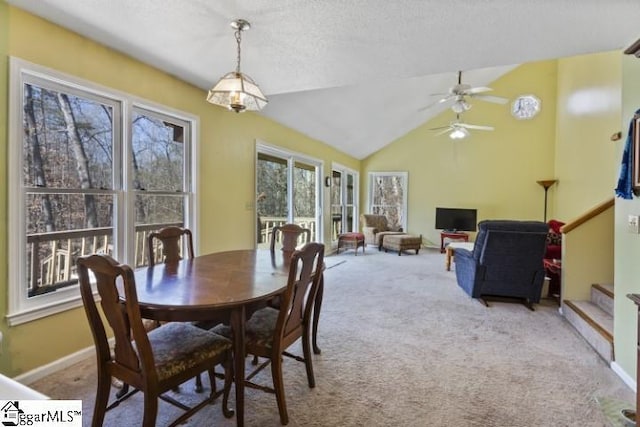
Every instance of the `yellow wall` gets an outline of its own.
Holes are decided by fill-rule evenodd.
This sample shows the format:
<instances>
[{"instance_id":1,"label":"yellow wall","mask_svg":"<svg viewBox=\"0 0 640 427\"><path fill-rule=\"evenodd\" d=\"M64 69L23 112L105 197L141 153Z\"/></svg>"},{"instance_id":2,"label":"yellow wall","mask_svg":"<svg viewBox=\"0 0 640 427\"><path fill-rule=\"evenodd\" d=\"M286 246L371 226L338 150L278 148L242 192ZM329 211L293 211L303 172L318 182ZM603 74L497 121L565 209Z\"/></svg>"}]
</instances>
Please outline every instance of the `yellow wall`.
<instances>
[{"instance_id":1,"label":"yellow wall","mask_svg":"<svg viewBox=\"0 0 640 427\"><path fill-rule=\"evenodd\" d=\"M359 161L324 144L255 114L249 113L236 115L206 102L204 91L117 52L0 1L0 105L7 106L6 61L10 55L198 116L200 120L200 149L198 186L200 199L199 230L199 253L205 253L229 249L253 247L255 234L255 212L253 208L255 195L254 170L256 139L305 154L324 161L326 175L334 161L356 170L360 168ZM10 328L4 318L6 313L7 265L2 261L0 265L0 319L0 330L5 337L0 358L0 372L13 376L58 359L92 344L84 313L78 309ZM2 174L6 183L7 139L6 129L7 107L0 110L0 163L3 167ZM5 244L0 246L0 260L6 259L6 186L0 186L0 236ZM328 203L325 209L324 240L329 243L330 219ZM328 200L328 188L322 187Z\"/></svg>"},{"instance_id":2,"label":"yellow wall","mask_svg":"<svg viewBox=\"0 0 640 427\"><path fill-rule=\"evenodd\" d=\"M556 164L555 176L558 180L555 191L555 214L557 218L567 222L607 199L612 198L617 178L617 165L619 161L617 144L611 141L610 136L620 130L620 114L621 72L620 51L578 56L558 60Z\"/></svg>"},{"instance_id":3,"label":"yellow wall","mask_svg":"<svg viewBox=\"0 0 640 427\"><path fill-rule=\"evenodd\" d=\"M9 29L8 30L9 18L8 13L9 7L4 1L0 1L0 166L0 182L7 182L6 158L7 154L7 143L6 145L7 131L8 89L8 56L7 58ZM7 260L7 190L6 185L0 185L0 260ZM0 314L4 314L8 299L7 298L6 286L7 268L6 262L0 262ZM2 362L3 356L7 351L7 346L4 342L0 342L0 372L4 372L3 368L6 364ZM0 332L6 333L6 327L0 319Z\"/></svg>"},{"instance_id":4,"label":"yellow wall","mask_svg":"<svg viewBox=\"0 0 640 427\"><path fill-rule=\"evenodd\" d=\"M606 284L613 284L614 270L614 241L613 237L614 219L614 206L564 235L562 245L562 277L561 281L562 289L562 300L590 300L591 285L595 283Z\"/></svg>"},{"instance_id":5,"label":"yellow wall","mask_svg":"<svg viewBox=\"0 0 640 427\"><path fill-rule=\"evenodd\" d=\"M630 293L640 293L640 235L627 233L627 218L629 214L640 215L640 199L636 197L631 200L616 199L615 210L615 260L614 264L615 284L615 295L614 340L616 363L635 380L636 379L637 307L625 296ZM622 121L620 125L624 136L616 145L617 149L616 163L619 165L629 123L636 110L640 109L640 59L628 55L622 57Z\"/></svg>"},{"instance_id":6,"label":"yellow wall","mask_svg":"<svg viewBox=\"0 0 640 427\"><path fill-rule=\"evenodd\" d=\"M542 100L541 113L531 120L516 120L510 114L510 105L501 105L478 101L472 101L473 108L464 115L464 122L495 126L495 131L473 131L469 139L453 141L446 135L437 136L429 129L449 123L454 117L454 113L448 110L365 159L362 164L362 212L366 211L367 172L376 171L409 171L408 213L408 232L423 235L424 243L440 245L439 231L435 230L435 206L478 208L478 219L525 219L542 220L544 213L544 191L535 181L554 177L555 110L557 61L545 61L520 66L491 84L495 94L513 100L519 95L532 93ZM548 210L553 213L553 206L550 200ZM553 188L548 191L551 199Z\"/></svg>"}]
</instances>

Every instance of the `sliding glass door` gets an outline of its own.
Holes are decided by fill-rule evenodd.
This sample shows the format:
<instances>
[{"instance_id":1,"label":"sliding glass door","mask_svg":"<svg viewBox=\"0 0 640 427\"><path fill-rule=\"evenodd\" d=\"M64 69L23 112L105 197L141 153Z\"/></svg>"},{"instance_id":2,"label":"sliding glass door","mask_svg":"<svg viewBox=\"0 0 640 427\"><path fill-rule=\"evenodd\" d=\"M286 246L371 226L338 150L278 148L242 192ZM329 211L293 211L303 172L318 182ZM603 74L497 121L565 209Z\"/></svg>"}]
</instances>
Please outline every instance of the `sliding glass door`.
<instances>
[{"instance_id":1,"label":"sliding glass door","mask_svg":"<svg viewBox=\"0 0 640 427\"><path fill-rule=\"evenodd\" d=\"M313 159L258 143L257 148L256 173L256 242L258 247L268 247L273 226L289 223L294 223L311 230L311 241L321 241L322 237L321 228L321 217L319 184L322 162Z\"/></svg>"}]
</instances>

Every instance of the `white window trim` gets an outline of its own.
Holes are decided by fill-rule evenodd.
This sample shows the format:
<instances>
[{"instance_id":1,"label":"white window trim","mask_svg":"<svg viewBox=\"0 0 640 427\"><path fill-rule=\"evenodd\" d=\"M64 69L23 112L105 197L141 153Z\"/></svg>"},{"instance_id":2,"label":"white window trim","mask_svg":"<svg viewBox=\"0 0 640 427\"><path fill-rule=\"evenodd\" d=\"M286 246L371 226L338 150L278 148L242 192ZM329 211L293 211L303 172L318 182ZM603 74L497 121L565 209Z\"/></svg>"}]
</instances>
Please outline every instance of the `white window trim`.
<instances>
[{"instance_id":1,"label":"white window trim","mask_svg":"<svg viewBox=\"0 0 640 427\"><path fill-rule=\"evenodd\" d=\"M22 191L22 144L23 132L23 123L22 92L26 76L42 79L72 90L78 90L85 96L95 96L112 101L117 105L116 109L122 118L122 129L114 129L114 138L119 140L118 144L122 146L129 133L131 108L135 107L173 117L190 123L191 138L190 153L185 152L191 169L191 177L188 210L185 214L185 222L194 232L194 245L197 249L197 211L199 204L197 189L199 141L199 117L165 106L58 71L14 57L10 57L9 89L8 192L8 281L7 288L8 300L7 321L10 326L17 325L82 306L78 285L60 289L53 293L27 298L25 294L25 272L23 267L26 230L25 220L22 210L24 205ZM114 240L115 245L123 241L126 230L134 228L133 223L120 227L125 220L118 215L113 224L117 231ZM116 203L120 203L124 200L125 192L116 188ZM126 171L122 179L126 179L130 171ZM120 252L126 254L126 250L120 248Z\"/></svg>"},{"instance_id":2,"label":"white window trim","mask_svg":"<svg viewBox=\"0 0 640 427\"><path fill-rule=\"evenodd\" d=\"M336 162L332 162L332 171L335 170L344 174L350 174L354 176L354 195L353 193L354 201L353 205L354 207L354 225L355 231L360 230L360 223L359 219L360 213L360 205L359 201L360 193L359 189L360 187L360 173L355 170ZM337 247L337 241L335 241L333 245Z\"/></svg>"},{"instance_id":3,"label":"white window trim","mask_svg":"<svg viewBox=\"0 0 640 427\"><path fill-rule=\"evenodd\" d=\"M373 188L373 180L378 176L398 176L402 177L405 185L403 196L402 208L404 213L403 220L401 225L403 230L406 231L408 222L408 172L404 171L399 171L381 172L376 171L368 173L368 181L367 204L367 208L368 212L372 212Z\"/></svg>"},{"instance_id":4,"label":"white window trim","mask_svg":"<svg viewBox=\"0 0 640 427\"><path fill-rule=\"evenodd\" d=\"M317 167L316 180L316 209L317 224L316 225L316 235L319 242L323 242L324 238L324 215L322 210L324 197L324 192L322 187L324 172L324 162L323 160L312 157L293 151L288 150L268 144L260 140L256 140L256 146L254 172L254 188L257 188L257 169L258 153L270 154L277 157L281 157L287 159L289 164L291 160L304 162ZM292 219L293 206L288 206L289 215L288 220ZM288 187L292 188L292 182L288 182ZM288 179L292 181L292 176L290 173ZM254 199L254 207L258 204ZM288 200L288 204L292 204L292 200ZM254 229L254 235L258 232Z\"/></svg>"}]
</instances>

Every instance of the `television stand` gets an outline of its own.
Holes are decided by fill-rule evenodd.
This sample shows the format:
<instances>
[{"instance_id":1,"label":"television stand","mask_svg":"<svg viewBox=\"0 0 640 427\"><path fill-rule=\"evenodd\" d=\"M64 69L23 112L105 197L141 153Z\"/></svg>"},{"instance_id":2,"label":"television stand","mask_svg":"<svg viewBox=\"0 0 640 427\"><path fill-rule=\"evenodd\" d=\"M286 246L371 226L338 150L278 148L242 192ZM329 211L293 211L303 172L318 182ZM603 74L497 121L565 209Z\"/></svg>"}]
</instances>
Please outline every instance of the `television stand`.
<instances>
[{"instance_id":1,"label":"television stand","mask_svg":"<svg viewBox=\"0 0 640 427\"><path fill-rule=\"evenodd\" d=\"M441 243L440 252L445 254L445 249L448 244L454 241L459 241L468 242L469 238L468 233L455 231L443 230L441 233Z\"/></svg>"}]
</instances>

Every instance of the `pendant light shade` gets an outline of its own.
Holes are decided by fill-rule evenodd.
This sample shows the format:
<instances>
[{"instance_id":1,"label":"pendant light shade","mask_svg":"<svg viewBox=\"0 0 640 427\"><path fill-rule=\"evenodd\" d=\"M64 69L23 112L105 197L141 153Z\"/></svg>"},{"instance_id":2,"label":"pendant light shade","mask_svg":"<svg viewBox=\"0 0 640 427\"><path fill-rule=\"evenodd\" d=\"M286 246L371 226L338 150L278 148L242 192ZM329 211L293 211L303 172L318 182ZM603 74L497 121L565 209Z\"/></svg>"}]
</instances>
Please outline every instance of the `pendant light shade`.
<instances>
[{"instance_id":1,"label":"pendant light shade","mask_svg":"<svg viewBox=\"0 0 640 427\"><path fill-rule=\"evenodd\" d=\"M268 102L266 98L262 93L260 89L250 77L240 72L230 72L223 76L209 92L207 97L207 101L213 104L225 107L238 113L246 110L255 111L261 110Z\"/></svg>"},{"instance_id":2,"label":"pendant light shade","mask_svg":"<svg viewBox=\"0 0 640 427\"><path fill-rule=\"evenodd\" d=\"M207 101L213 104L221 106L237 113L248 111L259 111L269 102L252 78L240 71L241 49L241 35L242 31L250 29L250 25L247 21L240 19L231 23L231 27L235 29L235 36L237 43L237 65L236 70L228 73L223 76L208 93Z\"/></svg>"}]
</instances>

